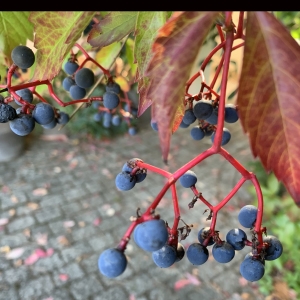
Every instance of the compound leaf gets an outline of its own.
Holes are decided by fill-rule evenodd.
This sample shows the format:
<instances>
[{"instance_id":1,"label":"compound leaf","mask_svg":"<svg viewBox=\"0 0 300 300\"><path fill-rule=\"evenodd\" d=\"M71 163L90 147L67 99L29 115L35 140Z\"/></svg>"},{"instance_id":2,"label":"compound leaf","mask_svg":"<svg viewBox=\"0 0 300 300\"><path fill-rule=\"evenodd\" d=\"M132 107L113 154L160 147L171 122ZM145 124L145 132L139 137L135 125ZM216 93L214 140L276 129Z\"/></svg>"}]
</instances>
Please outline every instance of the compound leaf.
<instances>
[{"instance_id":1,"label":"compound leaf","mask_svg":"<svg viewBox=\"0 0 300 300\"><path fill-rule=\"evenodd\" d=\"M4 57L7 61L7 65L11 65L12 63L11 57L11 53L14 48L19 45L26 45L27 39L33 41L33 26L28 19L30 12L21 12L16 11L8 12L2 11L0 14L1 23L0 24L0 50L4 55Z\"/></svg>"},{"instance_id":2,"label":"compound leaf","mask_svg":"<svg viewBox=\"0 0 300 300\"><path fill-rule=\"evenodd\" d=\"M183 114L179 112L184 110L185 85L190 76L193 65L201 47L219 12L213 12L185 11L187 12L174 12L170 18L159 31L152 48L153 54L149 64L145 75L150 78L150 83L144 96L152 100L152 108L153 118L157 121L159 129L159 137L163 160L167 161L169 151L171 135L175 128L178 128L178 120L182 120Z\"/></svg>"},{"instance_id":3,"label":"compound leaf","mask_svg":"<svg viewBox=\"0 0 300 300\"><path fill-rule=\"evenodd\" d=\"M300 109L299 95L300 85L300 47L283 25L269 12L249 12L247 17L245 49L237 101L241 122L244 130L248 132L253 155L259 157L266 171L273 171L277 179L283 183L293 198L296 204L300 207L300 141L299 137L300 125L299 113Z\"/></svg>"},{"instance_id":4,"label":"compound leaf","mask_svg":"<svg viewBox=\"0 0 300 300\"><path fill-rule=\"evenodd\" d=\"M33 76L32 81L37 80L51 80L58 74L62 67L63 60L77 41L86 27L89 23L95 14L95 12L85 12L57 11L53 12L49 11L44 12L32 12L29 17L30 21L35 25L35 31L36 33L34 41L34 45L38 50L36 54L37 67Z\"/></svg>"},{"instance_id":5,"label":"compound leaf","mask_svg":"<svg viewBox=\"0 0 300 300\"><path fill-rule=\"evenodd\" d=\"M120 41L127 35L133 32L135 28L136 20L138 12L123 11L114 11L109 13L96 25L95 25L88 35L87 42L94 47L102 47L107 46L116 41Z\"/></svg>"}]
</instances>

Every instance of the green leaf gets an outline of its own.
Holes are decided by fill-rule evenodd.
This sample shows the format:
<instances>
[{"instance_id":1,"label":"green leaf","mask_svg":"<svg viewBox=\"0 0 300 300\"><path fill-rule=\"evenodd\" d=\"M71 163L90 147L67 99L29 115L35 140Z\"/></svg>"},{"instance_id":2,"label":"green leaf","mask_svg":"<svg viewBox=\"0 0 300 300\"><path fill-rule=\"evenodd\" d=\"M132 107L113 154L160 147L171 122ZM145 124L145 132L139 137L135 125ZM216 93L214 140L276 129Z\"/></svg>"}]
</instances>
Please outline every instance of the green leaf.
<instances>
[{"instance_id":1,"label":"green leaf","mask_svg":"<svg viewBox=\"0 0 300 300\"><path fill-rule=\"evenodd\" d=\"M94 47L102 47L110 45L114 42L119 41L127 35L134 31L138 12L130 12L114 11L109 13L101 20L99 22L90 32L88 37L87 42Z\"/></svg>"},{"instance_id":2,"label":"green leaf","mask_svg":"<svg viewBox=\"0 0 300 300\"><path fill-rule=\"evenodd\" d=\"M280 188L280 184L277 179L275 175L272 173L268 176L267 183L268 187L271 193L276 194L277 194Z\"/></svg>"},{"instance_id":3,"label":"green leaf","mask_svg":"<svg viewBox=\"0 0 300 300\"><path fill-rule=\"evenodd\" d=\"M135 77L135 76L137 69L137 65L138 64L134 63L134 41L130 38L126 40L126 45L125 43L126 50L125 54L126 56L127 62L130 66L130 71L132 76Z\"/></svg>"},{"instance_id":4,"label":"green leaf","mask_svg":"<svg viewBox=\"0 0 300 300\"><path fill-rule=\"evenodd\" d=\"M30 81L39 80L52 80L59 72L61 68L63 60L68 53L82 34L83 31L89 23L96 12L78 12L64 11L51 12L45 11L47 12L32 12L29 17L30 21L34 24L36 35L35 33L34 46L38 49L36 56L37 66L33 77Z\"/></svg>"},{"instance_id":5,"label":"green leaf","mask_svg":"<svg viewBox=\"0 0 300 300\"><path fill-rule=\"evenodd\" d=\"M8 61L7 62L10 66L12 63L11 56L11 52L16 46L21 45L26 45L27 39L33 41L33 25L28 19L30 12L24 12L20 11L8 12L2 11L0 14L1 23L0 21L0 52L2 52Z\"/></svg>"},{"instance_id":6,"label":"green leaf","mask_svg":"<svg viewBox=\"0 0 300 300\"><path fill-rule=\"evenodd\" d=\"M113 62L113 61L117 55L120 51L122 47L122 43L120 42L115 42L113 43L100 49L97 53L95 59L101 66L107 69L110 67Z\"/></svg>"}]
</instances>

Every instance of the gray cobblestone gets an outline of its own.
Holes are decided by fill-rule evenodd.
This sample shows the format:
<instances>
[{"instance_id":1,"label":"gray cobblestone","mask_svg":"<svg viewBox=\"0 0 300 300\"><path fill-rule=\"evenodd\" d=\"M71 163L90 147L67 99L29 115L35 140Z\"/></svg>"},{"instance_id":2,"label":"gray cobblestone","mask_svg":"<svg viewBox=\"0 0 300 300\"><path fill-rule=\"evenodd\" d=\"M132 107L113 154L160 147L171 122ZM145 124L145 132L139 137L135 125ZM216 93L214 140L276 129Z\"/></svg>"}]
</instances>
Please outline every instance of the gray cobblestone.
<instances>
[{"instance_id":1,"label":"gray cobblestone","mask_svg":"<svg viewBox=\"0 0 300 300\"><path fill-rule=\"evenodd\" d=\"M14 300L19 300L18 294L15 288L11 287L10 288L2 289L0 291L0 299L7 300L5 299Z\"/></svg>"},{"instance_id":2,"label":"gray cobblestone","mask_svg":"<svg viewBox=\"0 0 300 300\"><path fill-rule=\"evenodd\" d=\"M34 276L38 276L39 274L43 274L55 269L61 268L64 264L64 262L60 257L58 253L54 253L52 256L39 259L32 267L32 271Z\"/></svg>"},{"instance_id":3,"label":"gray cobblestone","mask_svg":"<svg viewBox=\"0 0 300 300\"><path fill-rule=\"evenodd\" d=\"M101 233L99 233L99 229L98 229L93 225L87 225L87 226L79 228L76 228L72 230L72 234L74 241L80 241L82 240L90 237L97 234L98 232L99 236Z\"/></svg>"},{"instance_id":4,"label":"gray cobblestone","mask_svg":"<svg viewBox=\"0 0 300 300\"><path fill-rule=\"evenodd\" d=\"M8 232L11 233L16 231L20 231L31 226L35 224L35 219L31 216L24 216L26 217L21 217L10 222L7 226Z\"/></svg>"},{"instance_id":5,"label":"gray cobblestone","mask_svg":"<svg viewBox=\"0 0 300 300\"><path fill-rule=\"evenodd\" d=\"M25 266L20 266L20 267L12 269L5 270L4 273L4 279L7 283L12 284L18 283L19 282L26 281L29 277L29 271L27 267Z\"/></svg>"},{"instance_id":6,"label":"gray cobblestone","mask_svg":"<svg viewBox=\"0 0 300 300\"><path fill-rule=\"evenodd\" d=\"M62 210L63 210L66 216L72 215L79 212L83 209L81 204L77 202L73 202L73 203L66 204L62 206Z\"/></svg>"},{"instance_id":7,"label":"gray cobblestone","mask_svg":"<svg viewBox=\"0 0 300 300\"><path fill-rule=\"evenodd\" d=\"M114 241L111 235L107 234L99 234L98 236L90 238L88 242L90 244L94 251L100 251L105 250L106 247L110 247L109 248L113 246ZM112 246L107 246L110 245Z\"/></svg>"},{"instance_id":8,"label":"gray cobblestone","mask_svg":"<svg viewBox=\"0 0 300 300\"><path fill-rule=\"evenodd\" d=\"M88 255L94 251L92 249L87 242L81 242L79 243L73 244L72 246L62 250L61 253L62 256L64 261L67 263L68 263L83 256L84 254Z\"/></svg>"},{"instance_id":9,"label":"gray cobblestone","mask_svg":"<svg viewBox=\"0 0 300 300\"><path fill-rule=\"evenodd\" d=\"M19 297L23 300L37 300L41 299L41 296L44 295L50 296L54 288L54 284L51 280L49 275L44 275L46 276L40 276L36 279L30 280L32 281L22 282L21 285L19 292Z\"/></svg>"},{"instance_id":10,"label":"gray cobblestone","mask_svg":"<svg viewBox=\"0 0 300 300\"><path fill-rule=\"evenodd\" d=\"M8 246L11 248L15 248L20 246L26 243L27 241L27 239L23 233L17 233L15 234L9 235L5 235L1 236L0 243L0 247L7 246Z\"/></svg>"},{"instance_id":11,"label":"gray cobblestone","mask_svg":"<svg viewBox=\"0 0 300 300\"><path fill-rule=\"evenodd\" d=\"M102 293L101 294L94 297L93 300L108 300L125 299L129 299L129 294L122 286L116 285L114 287L107 290Z\"/></svg>"},{"instance_id":12,"label":"gray cobblestone","mask_svg":"<svg viewBox=\"0 0 300 300\"><path fill-rule=\"evenodd\" d=\"M68 265L67 265L62 268L61 268L53 273L53 280L56 286L59 287L66 285L71 281L74 280L81 278L85 276L85 274L78 264L76 263L72 263ZM60 275L63 275L67 277L66 280L62 280L60 279Z\"/></svg>"},{"instance_id":13,"label":"gray cobblestone","mask_svg":"<svg viewBox=\"0 0 300 300\"><path fill-rule=\"evenodd\" d=\"M72 282L70 288L71 293L75 300L85 300L89 298L91 296L102 291L103 287L100 282L95 276L89 275L88 276L82 279Z\"/></svg>"},{"instance_id":14,"label":"gray cobblestone","mask_svg":"<svg viewBox=\"0 0 300 300\"><path fill-rule=\"evenodd\" d=\"M44 208L36 212L35 217L36 215L37 220L41 223L43 223L48 222L57 218L61 216L61 212L59 208L54 206L55 207Z\"/></svg>"},{"instance_id":15,"label":"gray cobblestone","mask_svg":"<svg viewBox=\"0 0 300 300\"><path fill-rule=\"evenodd\" d=\"M66 198L62 195L58 193L59 194L53 194L45 195L41 201L39 202L41 207L43 208L46 207L52 207L61 205L66 203Z\"/></svg>"}]
</instances>

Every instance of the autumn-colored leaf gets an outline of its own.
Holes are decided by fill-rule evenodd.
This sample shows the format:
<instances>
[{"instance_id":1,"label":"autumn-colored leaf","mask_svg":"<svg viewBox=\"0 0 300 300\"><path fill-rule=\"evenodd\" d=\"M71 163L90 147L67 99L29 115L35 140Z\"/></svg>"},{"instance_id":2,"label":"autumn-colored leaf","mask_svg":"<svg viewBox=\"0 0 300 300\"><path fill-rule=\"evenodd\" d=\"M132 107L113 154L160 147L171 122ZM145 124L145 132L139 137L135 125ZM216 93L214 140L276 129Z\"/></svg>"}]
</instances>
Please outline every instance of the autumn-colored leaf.
<instances>
[{"instance_id":1,"label":"autumn-colored leaf","mask_svg":"<svg viewBox=\"0 0 300 300\"><path fill-rule=\"evenodd\" d=\"M100 20L98 24L94 26L92 30L91 30L87 39L87 42L94 47L104 47L109 45L116 41L120 41L127 35L133 32L135 28L136 20L138 12L128 11L112 11L105 16L102 20Z\"/></svg>"},{"instance_id":2,"label":"autumn-colored leaf","mask_svg":"<svg viewBox=\"0 0 300 300\"><path fill-rule=\"evenodd\" d=\"M148 87L149 81L145 77L145 73L148 65L153 54L149 45L152 45L157 35L158 30L165 24L168 16L168 12L139 12L137 19L136 25L135 36L134 57L134 61L138 66L138 71L135 79L138 83L138 89L141 96L143 93L142 91ZM142 115L145 111L152 103L148 98L141 97L139 102L138 113L138 117Z\"/></svg>"},{"instance_id":3,"label":"autumn-colored leaf","mask_svg":"<svg viewBox=\"0 0 300 300\"><path fill-rule=\"evenodd\" d=\"M21 45L26 45L27 39L33 41L33 26L28 19L30 12L18 11L2 11L0 14L1 23L0 21L0 52L2 52L7 60L8 65L12 64L11 56L11 52L16 46Z\"/></svg>"},{"instance_id":4,"label":"autumn-colored leaf","mask_svg":"<svg viewBox=\"0 0 300 300\"><path fill-rule=\"evenodd\" d=\"M147 98L152 100L154 117L158 123L160 144L164 161L167 161L170 144L170 140L175 119L176 114L180 115L179 111L184 108L185 85L191 74L192 67L202 45L214 22L219 13L215 12L186 11L184 12L175 12L171 17L159 31L152 48L153 54L145 75L150 78L150 84L146 94Z\"/></svg>"},{"instance_id":5,"label":"autumn-colored leaf","mask_svg":"<svg viewBox=\"0 0 300 300\"><path fill-rule=\"evenodd\" d=\"M299 113L300 108L299 99L300 77L300 47L281 23L271 14L267 12L249 12L247 17L245 49L237 101L241 122L244 129L249 135L253 155L259 157L266 171L273 171L277 179L283 183L293 198L296 204L300 207L300 163L299 159L300 153L300 141L298 137L300 128Z\"/></svg>"},{"instance_id":6,"label":"autumn-colored leaf","mask_svg":"<svg viewBox=\"0 0 300 300\"><path fill-rule=\"evenodd\" d=\"M25 249L20 247L21 248L16 248L6 253L6 259L10 260L11 259L15 259L20 257L24 253Z\"/></svg>"},{"instance_id":7,"label":"autumn-colored leaf","mask_svg":"<svg viewBox=\"0 0 300 300\"><path fill-rule=\"evenodd\" d=\"M36 53L36 59L37 65L32 80L51 80L58 74L61 69L63 60L77 41L96 12L58 11L39 11L37 12L31 12L29 19L35 26L34 30L36 32L34 41L34 45L38 50Z\"/></svg>"},{"instance_id":8,"label":"autumn-colored leaf","mask_svg":"<svg viewBox=\"0 0 300 300\"><path fill-rule=\"evenodd\" d=\"M136 23L135 37L134 58L134 62L138 63L139 75L136 81L145 76L144 74L146 71L149 61L153 54L149 45L152 45L157 35L158 30L166 23L168 12L139 12Z\"/></svg>"},{"instance_id":9,"label":"autumn-colored leaf","mask_svg":"<svg viewBox=\"0 0 300 300\"><path fill-rule=\"evenodd\" d=\"M33 189L32 194L35 196L43 196L48 194L48 190L44 188L38 188L34 190Z\"/></svg>"}]
</instances>

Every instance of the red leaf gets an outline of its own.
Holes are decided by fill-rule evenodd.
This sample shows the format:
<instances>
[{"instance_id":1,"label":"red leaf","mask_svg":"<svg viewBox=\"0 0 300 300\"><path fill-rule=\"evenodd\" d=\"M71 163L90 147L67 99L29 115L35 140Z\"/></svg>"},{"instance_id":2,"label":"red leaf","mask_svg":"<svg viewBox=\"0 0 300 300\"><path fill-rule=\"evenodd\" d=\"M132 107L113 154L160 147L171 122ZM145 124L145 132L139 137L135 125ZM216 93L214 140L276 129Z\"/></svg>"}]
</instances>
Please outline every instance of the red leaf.
<instances>
[{"instance_id":1,"label":"red leaf","mask_svg":"<svg viewBox=\"0 0 300 300\"><path fill-rule=\"evenodd\" d=\"M300 86L300 47L285 28L270 12L249 12L247 17L246 36L243 64L237 101L241 122L244 129L249 135L253 155L259 157L266 171L273 171L278 180L282 181L298 206L300 206L300 141L298 137L300 128L299 114L300 106L299 102Z\"/></svg>"},{"instance_id":2,"label":"red leaf","mask_svg":"<svg viewBox=\"0 0 300 300\"><path fill-rule=\"evenodd\" d=\"M160 143L162 153L164 161L167 161L169 151L172 129L178 127L178 119L182 119L183 114L181 113L184 109L185 85L191 74L191 70L200 48L219 13L215 12L188 11L184 12L175 12L172 16L159 31L152 48L153 54L149 64L145 75L151 80L147 91L145 97L152 100L152 110L153 118L158 122Z\"/></svg>"}]
</instances>

